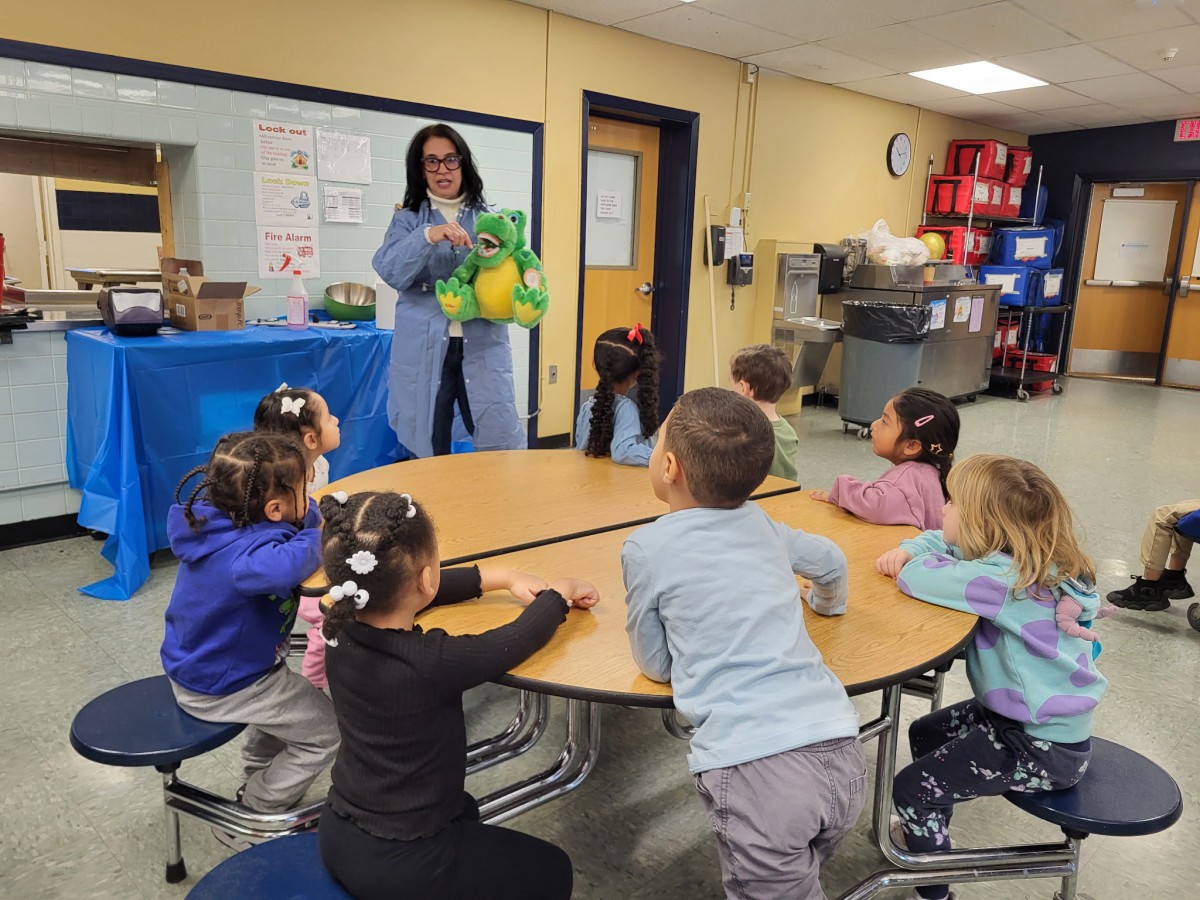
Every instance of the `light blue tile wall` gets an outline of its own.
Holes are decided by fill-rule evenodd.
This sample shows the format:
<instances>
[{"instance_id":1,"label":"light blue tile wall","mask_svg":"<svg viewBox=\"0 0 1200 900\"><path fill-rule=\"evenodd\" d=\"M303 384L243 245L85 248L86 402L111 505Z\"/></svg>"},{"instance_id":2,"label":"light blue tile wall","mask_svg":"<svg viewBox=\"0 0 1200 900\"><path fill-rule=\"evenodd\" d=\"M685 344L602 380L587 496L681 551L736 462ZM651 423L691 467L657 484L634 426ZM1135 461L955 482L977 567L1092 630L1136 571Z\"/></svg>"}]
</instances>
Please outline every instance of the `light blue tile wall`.
<instances>
[{"instance_id":1,"label":"light blue tile wall","mask_svg":"<svg viewBox=\"0 0 1200 900\"><path fill-rule=\"evenodd\" d=\"M373 184L364 186L364 224L320 224L321 276L308 281L311 305L320 306L324 286L337 281L375 282L369 260L382 241L405 185L404 156L412 136L429 121L409 116L18 60L0 57L0 128L43 135L64 134L108 140L159 144L170 168L177 255L204 260L206 275L229 280L247 280L263 289L246 302L247 318L283 315L288 279L259 279L253 192L252 120L262 118L369 134L371 138ZM79 493L59 485L29 486L63 478L66 379L63 336L59 333L15 335L14 344L0 347L0 524L78 511ZM458 126L477 159L491 203L531 210L532 138L526 134L476 126ZM529 332L512 326L514 378L521 415L526 415ZM50 422L58 422L55 435L44 434ZM3 488L25 485L14 493Z\"/></svg>"}]
</instances>

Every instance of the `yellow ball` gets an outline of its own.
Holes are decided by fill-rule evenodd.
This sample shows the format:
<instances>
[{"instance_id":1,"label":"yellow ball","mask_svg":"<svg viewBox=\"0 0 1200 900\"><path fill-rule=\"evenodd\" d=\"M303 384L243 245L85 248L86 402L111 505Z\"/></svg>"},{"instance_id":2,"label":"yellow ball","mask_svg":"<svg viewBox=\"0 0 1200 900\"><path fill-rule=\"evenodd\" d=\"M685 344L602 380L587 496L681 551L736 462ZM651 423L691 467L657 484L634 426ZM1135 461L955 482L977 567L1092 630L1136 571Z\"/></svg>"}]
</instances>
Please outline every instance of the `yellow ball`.
<instances>
[{"instance_id":1,"label":"yellow ball","mask_svg":"<svg viewBox=\"0 0 1200 900\"><path fill-rule=\"evenodd\" d=\"M942 235L936 232L925 232L919 238L928 248L931 259L938 260L942 259L945 255L946 251L946 246L945 241Z\"/></svg>"}]
</instances>

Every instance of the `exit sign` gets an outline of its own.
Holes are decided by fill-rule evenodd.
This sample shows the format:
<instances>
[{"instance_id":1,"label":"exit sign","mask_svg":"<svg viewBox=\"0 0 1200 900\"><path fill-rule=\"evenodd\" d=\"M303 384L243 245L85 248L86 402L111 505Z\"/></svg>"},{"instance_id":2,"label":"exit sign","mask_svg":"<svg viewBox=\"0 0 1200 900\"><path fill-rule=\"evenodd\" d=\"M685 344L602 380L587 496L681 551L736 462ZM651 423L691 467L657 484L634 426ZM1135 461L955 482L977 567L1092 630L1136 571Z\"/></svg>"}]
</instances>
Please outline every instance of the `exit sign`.
<instances>
[{"instance_id":1,"label":"exit sign","mask_svg":"<svg viewBox=\"0 0 1200 900\"><path fill-rule=\"evenodd\" d=\"M1174 141L1195 141L1200 140L1200 118L1188 118L1177 120L1175 130Z\"/></svg>"}]
</instances>

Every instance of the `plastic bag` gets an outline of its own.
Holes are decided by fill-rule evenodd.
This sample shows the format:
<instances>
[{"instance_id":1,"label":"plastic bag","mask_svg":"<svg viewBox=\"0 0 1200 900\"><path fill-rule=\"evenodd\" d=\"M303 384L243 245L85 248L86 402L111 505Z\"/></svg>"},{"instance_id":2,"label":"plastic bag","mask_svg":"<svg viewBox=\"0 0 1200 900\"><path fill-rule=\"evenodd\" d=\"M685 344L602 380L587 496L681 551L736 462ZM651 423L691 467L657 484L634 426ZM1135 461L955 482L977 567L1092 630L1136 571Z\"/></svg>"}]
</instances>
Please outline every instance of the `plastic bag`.
<instances>
[{"instance_id":1,"label":"plastic bag","mask_svg":"<svg viewBox=\"0 0 1200 900\"><path fill-rule=\"evenodd\" d=\"M867 236L867 253L868 261L875 264L890 265L915 266L922 265L929 260L929 251L927 246L917 238L906 238L893 236L885 219L881 219L876 222Z\"/></svg>"},{"instance_id":2,"label":"plastic bag","mask_svg":"<svg viewBox=\"0 0 1200 900\"><path fill-rule=\"evenodd\" d=\"M843 335L883 343L913 343L926 341L931 323L932 312L929 306L900 304L875 301L862 301L848 300L842 302L843 326Z\"/></svg>"}]
</instances>

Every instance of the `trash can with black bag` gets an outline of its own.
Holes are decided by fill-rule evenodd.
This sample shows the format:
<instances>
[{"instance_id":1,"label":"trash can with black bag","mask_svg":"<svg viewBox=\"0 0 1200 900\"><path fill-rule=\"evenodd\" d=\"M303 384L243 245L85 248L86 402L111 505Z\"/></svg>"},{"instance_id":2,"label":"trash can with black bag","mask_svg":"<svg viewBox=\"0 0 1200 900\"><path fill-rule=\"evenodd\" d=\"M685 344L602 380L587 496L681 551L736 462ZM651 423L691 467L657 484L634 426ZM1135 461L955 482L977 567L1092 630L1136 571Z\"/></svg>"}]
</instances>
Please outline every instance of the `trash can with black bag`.
<instances>
[{"instance_id":1,"label":"trash can with black bag","mask_svg":"<svg viewBox=\"0 0 1200 900\"><path fill-rule=\"evenodd\" d=\"M876 301L848 300L842 303L843 351L841 365L841 388L839 396L839 414L844 423L867 426L879 416L888 400L903 390L918 385L922 353L930 331L931 311L929 305L908 305Z\"/></svg>"}]
</instances>

